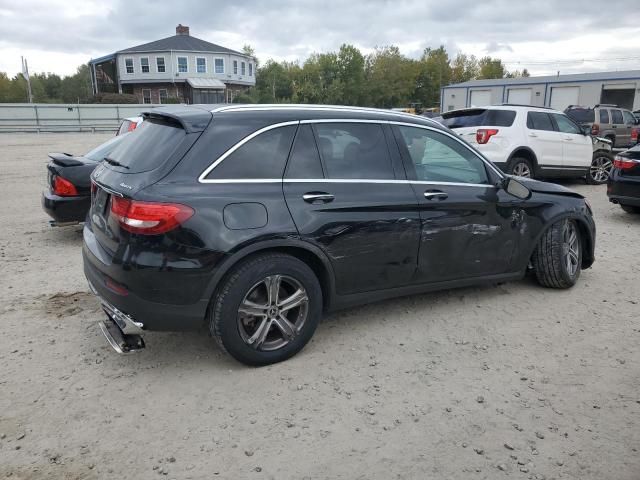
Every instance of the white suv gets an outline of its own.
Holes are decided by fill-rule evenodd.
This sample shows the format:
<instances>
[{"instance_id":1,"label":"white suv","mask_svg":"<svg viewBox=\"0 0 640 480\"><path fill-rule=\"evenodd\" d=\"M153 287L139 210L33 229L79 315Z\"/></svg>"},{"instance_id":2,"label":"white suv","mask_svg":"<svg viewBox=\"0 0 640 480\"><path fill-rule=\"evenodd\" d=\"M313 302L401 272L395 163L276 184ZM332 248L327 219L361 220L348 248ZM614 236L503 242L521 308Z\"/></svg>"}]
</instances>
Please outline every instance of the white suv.
<instances>
[{"instance_id":1,"label":"white suv","mask_svg":"<svg viewBox=\"0 0 640 480\"><path fill-rule=\"evenodd\" d=\"M442 122L479 150L489 159L505 172L524 177L586 177L589 183L601 183L592 173L593 145L591 136L562 112L546 108L505 104L506 105L471 108L447 112L442 115Z\"/></svg>"}]
</instances>

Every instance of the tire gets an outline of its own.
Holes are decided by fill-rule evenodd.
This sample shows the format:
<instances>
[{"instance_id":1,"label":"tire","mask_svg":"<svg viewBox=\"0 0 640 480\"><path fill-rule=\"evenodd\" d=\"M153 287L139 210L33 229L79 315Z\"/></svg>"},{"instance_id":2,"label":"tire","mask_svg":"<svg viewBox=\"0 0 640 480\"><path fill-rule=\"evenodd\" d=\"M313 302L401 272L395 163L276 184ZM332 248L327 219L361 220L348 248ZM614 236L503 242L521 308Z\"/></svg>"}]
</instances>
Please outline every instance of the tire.
<instances>
[{"instance_id":1,"label":"tire","mask_svg":"<svg viewBox=\"0 0 640 480\"><path fill-rule=\"evenodd\" d=\"M635 206L627 205L620 204L621 208L627 213L632 214L640 214L640 207Z\"/></svg>"},{"instance_id":2,"label":"tire","mask_svg":"<svg viewBox=\"0 0 640 480\"><path fill-rule=\"evenodd\" d=\"M572 287L577 281L580 275L582 258L582 243L578 226L574 220L564 219L553 224L541 237L536 248L532 261L538 282L543 286L550 288L564 289ZM575 240L571 235L572 231L575 235ZM571 252L571 260L569 257Z\"/></svg>"},{"instance_id":3,"label":"tire","mask_svg":"<svg viewBox=\"0 0 640 480\"><path fill-rule=\"evenodd\" d=\"M518 176L521 176L527 178L535 178L534 169L532 163L529 159L522 157L515 157L509 161L507 168L507 173Z\"/></svg>"},{"instance_id":4,"label":"tire","mask_svg":"<svg viewBox=\"0 0 640 480\"><path fill-rule=\"evenodd\" d=\"M214 297L209 320L210 332L222 349L240 362L252 366L262 366L286 360L297 353L308 343L316 329L322 314L323 297L319 281L309 266L291 255L272 253L253 257L233 268ZM268 285L273 287L271 295ZM282 300L290 300L288 304Z\"/></svg>"},{"instance_id":5,"label":"tire","mask_svg":"<svg viewBox=\"0 0 640 480\"><path fill-rule=\"evenodd\" d=\"M613 154L606 151L600 150L593 153L592 162L589 170L586 175L586 182L591 185L599 185L607 182L613 167Z\"/></svg>"}]
</instances>

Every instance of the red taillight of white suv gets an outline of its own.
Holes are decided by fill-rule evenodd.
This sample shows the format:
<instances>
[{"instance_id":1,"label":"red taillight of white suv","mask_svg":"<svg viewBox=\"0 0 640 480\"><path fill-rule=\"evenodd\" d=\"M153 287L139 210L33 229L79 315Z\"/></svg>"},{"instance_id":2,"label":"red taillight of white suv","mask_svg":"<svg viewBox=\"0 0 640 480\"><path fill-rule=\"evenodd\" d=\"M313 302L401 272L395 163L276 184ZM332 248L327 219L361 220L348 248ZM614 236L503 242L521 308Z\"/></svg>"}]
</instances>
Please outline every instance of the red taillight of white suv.
<instances>
[{"instance_id":1,"label":"red taillight of white suv","mask_svg":"<svg viewBox=\"0 0 640 480\"><path fill-rule=\"evenodd\" d=\"M600 125L594 123L591 128L591 135L598 135L600 131Z\"/></svg>"},{"instance_id":2,"label":"red taillight of white suv","mask_svg":"<svg viewBox=\"0 0 640 480\"><path fill-rule=\"evenodd\" d=\"M637 128L633 127L631 133L631 141L636 143L638 142L638 138L640 135L640 128Z\"/></svg>"},{"instance_id":3,"label":"red taillight of white suv","mask_svg":"<svg viewBox=\"0 0 640 480\"><path fill-rule=\"evenodd\" d=\"M476 133L476 140L478 144L487 144L491 137L497 134L498 134L499 130L497 129L478 129Z\"/></svg>"},{"instance_id":4,"label":"red taillight of white suv","mask_svg":"<svg viewBox=\"0 0 640 480\"><path fill-rule=\"evenodd\" d=\"M175 228L195 214L193 209L185 205L173 203L160 203L131 200L112 196L111 211L112 216L117 219L120 225L123 229L135 234L154 235L165 233Z\"/></svg>"}]
</instances>

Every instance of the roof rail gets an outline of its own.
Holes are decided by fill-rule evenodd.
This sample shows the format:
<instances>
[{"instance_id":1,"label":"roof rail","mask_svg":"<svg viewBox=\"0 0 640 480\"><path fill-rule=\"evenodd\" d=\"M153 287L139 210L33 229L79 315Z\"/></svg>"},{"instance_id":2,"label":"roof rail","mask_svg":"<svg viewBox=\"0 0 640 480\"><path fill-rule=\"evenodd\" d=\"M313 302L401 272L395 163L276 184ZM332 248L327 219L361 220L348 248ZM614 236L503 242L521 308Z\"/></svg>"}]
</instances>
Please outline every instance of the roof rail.
<instances>
[{"instance_id":1,"label":"roof rail","mask_svg":"<svg viewBox=\"0 0 640 480\"><path fill-rule=\"evenodd\" d=\"M499 106L510 106L525 107L538 108L545 109L554 110L553 108L544 106L539 106L527 104L504 103L503 103Z\"/></svg>"},{"instance_id":2,"label":"roof rail","mask_svg":"<svg viewBox=\"0 0 640 480\"><path fill-rule=\"evenodd\" d=\"M597 104L593 107L595 108L602 107L610 107L621 108L616 104Z\"/></svg>"}]
</instances>

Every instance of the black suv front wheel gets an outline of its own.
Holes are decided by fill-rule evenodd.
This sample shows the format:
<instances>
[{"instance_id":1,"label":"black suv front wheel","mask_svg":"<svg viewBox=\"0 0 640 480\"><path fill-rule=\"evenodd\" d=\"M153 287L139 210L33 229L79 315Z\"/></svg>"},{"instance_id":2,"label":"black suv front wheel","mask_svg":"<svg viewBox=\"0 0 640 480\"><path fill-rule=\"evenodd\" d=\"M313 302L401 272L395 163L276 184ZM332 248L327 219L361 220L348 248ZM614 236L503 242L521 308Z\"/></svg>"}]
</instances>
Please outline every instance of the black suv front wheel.
<instances>
[{"instance_id":1,"label":"black suv front wheel","mask_svg":"<svg viewBox=\"0 0 640 480\"><path fill-rule=\"evenodd\" d=\"M289 255L278 253L255 256L235 267L224 282L214 300L210 321L210 331L220 346L236 359L245 364L255 366L267 365L285 360L299 352L311 338L319 322L322 312L322 291L318 280L313 271L302 261Z\"/></svg>"},{"instance_id":2,"label":"black suv front wheel","mask_svg":"<svg viewBox=\"0 0 640 480\"><path fill-rule=\"evenodd\" d=\"M580 275L582 260L582 242L579 228L575 220L565 219L555 223L541 236L532 260L538 282L545 287L563 289L572 287L577 281Z\"/></svg>"}]
</instances>

